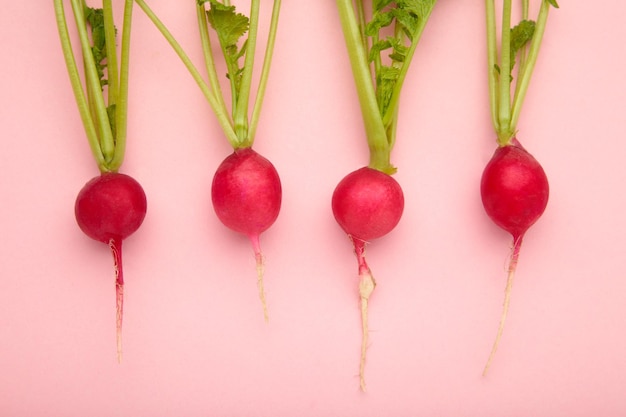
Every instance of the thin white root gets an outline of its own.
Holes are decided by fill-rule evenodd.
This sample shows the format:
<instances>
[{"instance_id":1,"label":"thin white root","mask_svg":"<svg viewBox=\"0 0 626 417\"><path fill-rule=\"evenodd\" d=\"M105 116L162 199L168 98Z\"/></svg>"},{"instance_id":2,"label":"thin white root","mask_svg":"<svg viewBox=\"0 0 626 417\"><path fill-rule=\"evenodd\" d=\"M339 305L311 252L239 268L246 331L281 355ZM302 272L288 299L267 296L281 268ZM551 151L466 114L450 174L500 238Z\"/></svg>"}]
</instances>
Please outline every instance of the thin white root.
<instances>
[{"instance_id":1,"label":"thin white root","mask_svg":"<svg viewBox=\"0 0 626 417\"><path fill-rule=\"evenodd\" d=\"M258 253L256 256L257 283L259 293L259 297L262 304L265 322L268 323L269 321L269 315L266 300L263 280L264 272L264 260L262 254Z\"/></svg>"},{"instance_id":2,"label":"thin white root","mask_svg":"<svg viewBox=\"0 0 626 417\"><path fill-rule=\"evenodd\" d=\"M117 333L117 359L118 363L121 363L122 361L122 340L121 331L118 330Z\"/></svg>"},{"instance_id":3,"label":"thin white root","mask_svg":"<svg viewBox=\"0 0 626 417\"><path fill-rule=\"evenodd\" d=\"M257 279L257 284L259 295L262 305L265 322L268 323L269 321L269 317L265 294L263 279L264 275L264 257L261 250L260 243L260 239L258 234L254 234L248 236L252 245L255 256L256 263Z\"/></svg>"},{"instance_id":4,"label":"thin white root","mask_svg":"<svg viewBox=\"0 0 626 417\"><path fill-rule=\"evenodd\" d=\"M498 348L499 343L503 332L506 319L508 312L514 277L515 273L515 268L509 268L506 286L505 289L505 294L502 314L501 317L496 337L490 354L482 374L484 377L487 373L489 368Z\"/></svg>"},{"instance_id":5,"label":"thin white root","mask_svg":"<svg viewBox=\"0 0 626 417\"><path fill-rule=\"evenodd\" d=\"M366 390L366 386L364 373L365 373L366 352L367 348L369 331L368 326L368 301L376 286L376 282L369 271L366 273L361 275L361 279L359 285L360 302L361 306L362 330L361 357L360 360L360 371L359 375L360 379L360 388L364 393Z\"/></svg>"}]
</instances>

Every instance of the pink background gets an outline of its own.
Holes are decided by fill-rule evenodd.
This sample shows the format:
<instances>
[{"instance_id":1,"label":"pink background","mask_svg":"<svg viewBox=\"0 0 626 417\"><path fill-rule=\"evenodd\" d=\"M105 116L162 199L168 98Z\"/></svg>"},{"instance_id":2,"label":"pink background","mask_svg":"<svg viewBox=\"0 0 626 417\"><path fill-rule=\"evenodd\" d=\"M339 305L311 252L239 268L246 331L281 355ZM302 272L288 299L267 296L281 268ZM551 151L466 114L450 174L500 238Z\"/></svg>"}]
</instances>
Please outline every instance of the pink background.
<instances>
[{"instance_id":1,"label":"pink background","mask_svg":"<svg viewBox=\"0 0 626 417\"><path fill-rule=\"evenodd\" d=\"M551 200L544 216L528 234L523 248L505 334L488 377L480 377L500 316L510 238L485 217L478 193L479 177L495 146L488 113L483 2L475 0L440 0L418 48L403 94L397 145L392 156L406 197L405 215L395 232L369 246L369 262L379 282L370 304L371 339L366 373L368 393L358 391L360 328L355 260L349 243L330 212L330 195L341 177L368 162L364 132L334 1L284 1L272 72L255 148L274 162L283 179L284 201L279 221L263 237L270 324L264 324L255 283L254 260L247 240L222 226L213 213L208 192L213 172L230 150L207 103L181 63L138 7L135 11L132 46L129 142L123 171L140 180L149 198L149 211L141 230L125 242L126 299L123 364L117 365L115 354L113 270L109 249L81 234L72 215L75 196L85 182L97 174L76 109L61 54L51 1L31 3L4 0L0 17L2 151L0 189L0 416L9 416L567 416L617 416L626 414L626 214L626 142L624 136L626 5L620 0L604 0L601 5L561 0L561 9L550 14L545 40L520 123L519 138L544 166L551 183ZM193 2L149 1L194 60L201 63Z\"/></svg>"}]
</instances>

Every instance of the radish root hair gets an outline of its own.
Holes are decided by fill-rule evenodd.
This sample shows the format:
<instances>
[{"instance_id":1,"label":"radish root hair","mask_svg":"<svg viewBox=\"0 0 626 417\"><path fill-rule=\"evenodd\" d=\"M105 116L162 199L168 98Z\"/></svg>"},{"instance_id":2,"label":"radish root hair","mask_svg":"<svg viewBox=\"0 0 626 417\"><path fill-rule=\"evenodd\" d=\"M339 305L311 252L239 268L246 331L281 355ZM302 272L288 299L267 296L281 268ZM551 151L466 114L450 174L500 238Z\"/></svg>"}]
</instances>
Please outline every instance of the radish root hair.
<instances>
[{"instance_id":1,"label":"radish root hair","mask_svg":"<svg viewBox=\"0 0 626 417\"><path fill-rule=\"evenodd\" d=\"M511 295L515 273L517 266L523 236L514 237L514 241L509 261L507 281L505 288L505 293L502 313L496 337L494 342L488 359L483 371L482 375L486 376L487 372L496 353L503 333L505 323L509 308Z\"/></svg>"},{"instance_id":2,"label":"radish root hair","mask_svg":"<svg viewBox=\"0 0 626 417\"><path fill-rule=\"evenodd\" d=\"M257 283L259 295L262 305L265 323L269 323L269 316L265 294L263 276L264 278L264 257L261 250L260 245L260 240L258 235L253 235L255 236L250 236L254 251L256 263L257 279Z\"/></svg>"}]
</instances>

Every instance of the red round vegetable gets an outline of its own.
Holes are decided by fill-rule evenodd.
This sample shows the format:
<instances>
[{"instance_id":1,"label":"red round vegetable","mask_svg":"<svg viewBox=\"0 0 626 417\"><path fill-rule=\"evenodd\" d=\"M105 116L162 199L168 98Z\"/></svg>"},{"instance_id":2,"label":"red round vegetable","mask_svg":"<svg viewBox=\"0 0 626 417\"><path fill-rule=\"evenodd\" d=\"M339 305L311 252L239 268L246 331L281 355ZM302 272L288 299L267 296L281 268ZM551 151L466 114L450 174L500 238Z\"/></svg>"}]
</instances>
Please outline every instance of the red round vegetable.
<instances>
[{"instance_id":1,"label":"red round vegetable","mask_svg":"<svg viewBox=\"0 0 626 417\"><path fill-rule=\"evenodd\" d=\"M543 213L547 205L549 193L548 181L545 172L537 160L518 143L497 148L483 173L481 181L481 197L486 212L495 223L513 236L514 240L518 240L539 218Z\"/></svg>"},{"instance_id":2,"label":"red round vegetable","mask_svg":"<svg viewBox=\"0 0 626 417\"><path fill-rule=\"evenodd\" d=\"M392 231L400 220L404 206L404 198L402 190L398 182L390 175L369 167L363 167L349 174L340 181L335 190L332 197L332 211L337 222L352 241L357 259L360 283L359 290L361 305L362 327L362 334L360 368L360 389L365 390L364 370L368 337L368 301L374 290L376 285L374 278L365 258L365 246L368 241L382 237Z\"/></svg>"},{"instance_id":3,"label":"red round vegetable","mask_svg":"<svg viewBox=\"0 0 626 417\"><path fill-rule=\"evenodd\" d=\"M237 149L222 162L214 175L211 192L213 206L217 216L223 224L232 230L247 235L252 244L256 261L259 296L262 302L265 320L269 320L263 283L264 267L264 262L260 244L260 234L268 229L276 220L280 211L282 196L282 189L279 176L273 164L250 147Z\"/></svg>"},{"instance_id":4,"label":"red round vegetable","mask_svg":"<svg viewBox=\"0 0 626 417\"><path fill-rule=\"evenodd\" d=\"M523 148L517 139L513 137L511 144L498 147L484 170L481 181L481 196L486 213L497 225L511 234L513 238L513 248L510 256L504 304L501 320L491 353L483 372L486 373L495 354L503 331L509 305L513 279L516 269L523 238L528 229L538 220L543 213L547 205L549 194L549 184L544 170L534 157Z\"/></svg>"},{"instance_id":5,"label":"red round vegetable","mask_svg":"<svg viewBox=\"0 0 626 417\"><path fill-rule=\"evenodd\" d=\"M250 237L258 236L272 225L278 217L281 205L282 194L281 183L277 171L270 161L259 154L250 147L236 150L221 163L214 176L211 190L212 202L216 213L221 222L232 230L246 235Z\"/></svg>"},{"instance_id":6,"label":"red round vegetable","mask_svg":"<svg viewBox=\"0 0 626 417\"><path fill-rule=\"evenodd\" d=\"M84 186L78 195L75 205L75 213L77 222L82 231L91 238L108 244L112 240L120 241L126 238L136 231L142 223L146 214L147 204L146 196L140 184L130 176L119 173L105 173L92 179Z\"/></svg>"},{"instance_id":7,"label":"red round vegetable","mask_svg":"<svg viewBox=\"0 0 626 417\"><path fill-rule=\"evenodd\" d=\"M344 231L352 237L367 241L381 237L389 233L399 223L404 207L404 197L401 187L393 177L382 172L368 167L363 167L347 175L337 186L332 196L332 210L336 220Z\"/></svg>"},{"instance_id":8,"label":"red round vegetable","mask_svg":"<svg viewBox=\"0 0 626 417\"><path fill-rule=\"evenodd\" d=\"M142 223L145 217L147 209L147 200L143 189L138 182L128 175L119 173L107 172L91 180L82 188L77 197L75 205L75 215L78 225L85 234L95 240L108 244L112 252L114 263L116 290L116 328L118 361L121 361L122 351L121 339L122 329L124 289L123 267L122 258L122 241L136 231Z\"/></svg>"}]
</instances>

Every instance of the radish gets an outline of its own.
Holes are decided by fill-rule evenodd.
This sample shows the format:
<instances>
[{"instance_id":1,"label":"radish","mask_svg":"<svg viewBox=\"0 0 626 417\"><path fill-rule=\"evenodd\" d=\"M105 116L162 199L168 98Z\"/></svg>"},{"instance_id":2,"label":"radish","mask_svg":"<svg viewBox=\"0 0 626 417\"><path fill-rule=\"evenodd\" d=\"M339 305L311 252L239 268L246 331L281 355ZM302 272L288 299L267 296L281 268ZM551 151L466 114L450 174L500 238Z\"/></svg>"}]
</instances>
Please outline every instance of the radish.
<instances>
[{"instance_id":1,"label":"radish","mask_svg":"<svg viewBox=\"0 0 626 417\"><path fill-rule=\"evenodd\" d=\"M480 187L482 201L486 212L495 224L512 235L513 241L509 262L503 309L495 340L483 372L485 376L499 345L508 311L513 281L523 240L527 231L542 215L547 205L549 194L549 184L544 170L534 157L526 151L517 138L517 122L535 64L544 32L550 7L559 8L555 0L542 0L536 21L529 20L529 0L522 0L522 18L519 24L511 28L512 0L503 0L501 25L502 29L499 62L498 55L495 9L495 0L487 0L486 4L490 103L492 120L497 137L498 147L483 172ZM520 62L513 77L516 58ZM515 79L514 93L511 98L512 84Z\"/></svg>"},{"instance_id":2,"label":"radish","mask_svg":"<svg viewBox=\"0 0 626 417\"><path fill-rule=\"evenodd\" d=\"M111 0L104 0L100 9L88 7L84 0L72 0L71 4L79 35L85 79L83 84L72 48L62 0L54 0L55 14L64 56L72 88L91 149L101 174L88 182L79 193L75 205L75 214L78 225L87 236L108 245L112 253L114 262L116 293L116 333L118 362L122 357L122 327L124 283L122 261L122 241L136 231L143 222L147 207L146 196L140 184L130 176L117 172L123 162L126 140L129 54L131 21L133 1L127 0L125 4L119 68L117 64L116 31L114 24ZM106 99L104 92L105 85L107 89Z\"/></svg>"},{"instance_id":3,"label":"radish","mask_svg":"<svg viewBox=\"0 0 626 417\"><path fill-rule=\"evenodd\" d=\"M206 0L197 0L196 9L201 41L208 77L207 83L176 40L144 0L136 0L138 6L142 9L173 48L200 88L215 114L226 137L234 150L219 166L213 180L211 194L214 209L221 222L233 231L246 235L251 241L256 261L257 283L265 320L269 320L263 284L264 260L259 241L260 235L274 223L279 214L282 196L281 183L275 167L265 158L252 149L270 68L276 34L281 1L274 0L264 59L257 88L256 98L250 115L249 110L259 18L260 0L252 0L250 4L250 18L238 12L230 1ZM213 30L221 49L230 85L232 109L227 109L215 66L209 27Z\"/></svg>"},{"instance_id":4,"label":"radish","mask_svg":"<svg viewBox=\"0 0 626 417\"><path fill-rule=\"evenodd\" d=\"M335 219L351 241L358 261L359 291L361 310L362 333L359 375L361 391L365 391L365 365L368 340L368 303L376 284L365 258L365 247L369 241L385 236L394 229L399 222L404 208L404 197L401 187L392 176L397 170L390 162L390 154L395 142L400 94L414 52L435 4L435 0L425 0L413 2L399 1L374 1L367 11L363 0L356 1L356 8L352 0L336 0L365 126L370 155L370 164L347 175L337 186L332 197L332 208Z\"/></svg>"},{"instance_id":5,"label":"radish","mask_svg":"<svg viewBox=\"0 0 626 417\"><path fill-rule=\"evenodd\" d=\"M221 163L215 174L211 190L212 202L216 213L220 221L230 229L248 236L253 246L257 267L259 295L263 305L266 305L263 283L263 257L260 246L259 238L261 233L268 229L276 220L280 210L282 193L280 180L277 172L273 165L265 158L250 148L245 148L236 150ZM265 319L269 318L265 307Z\"/></svg>"}]
</instances>

